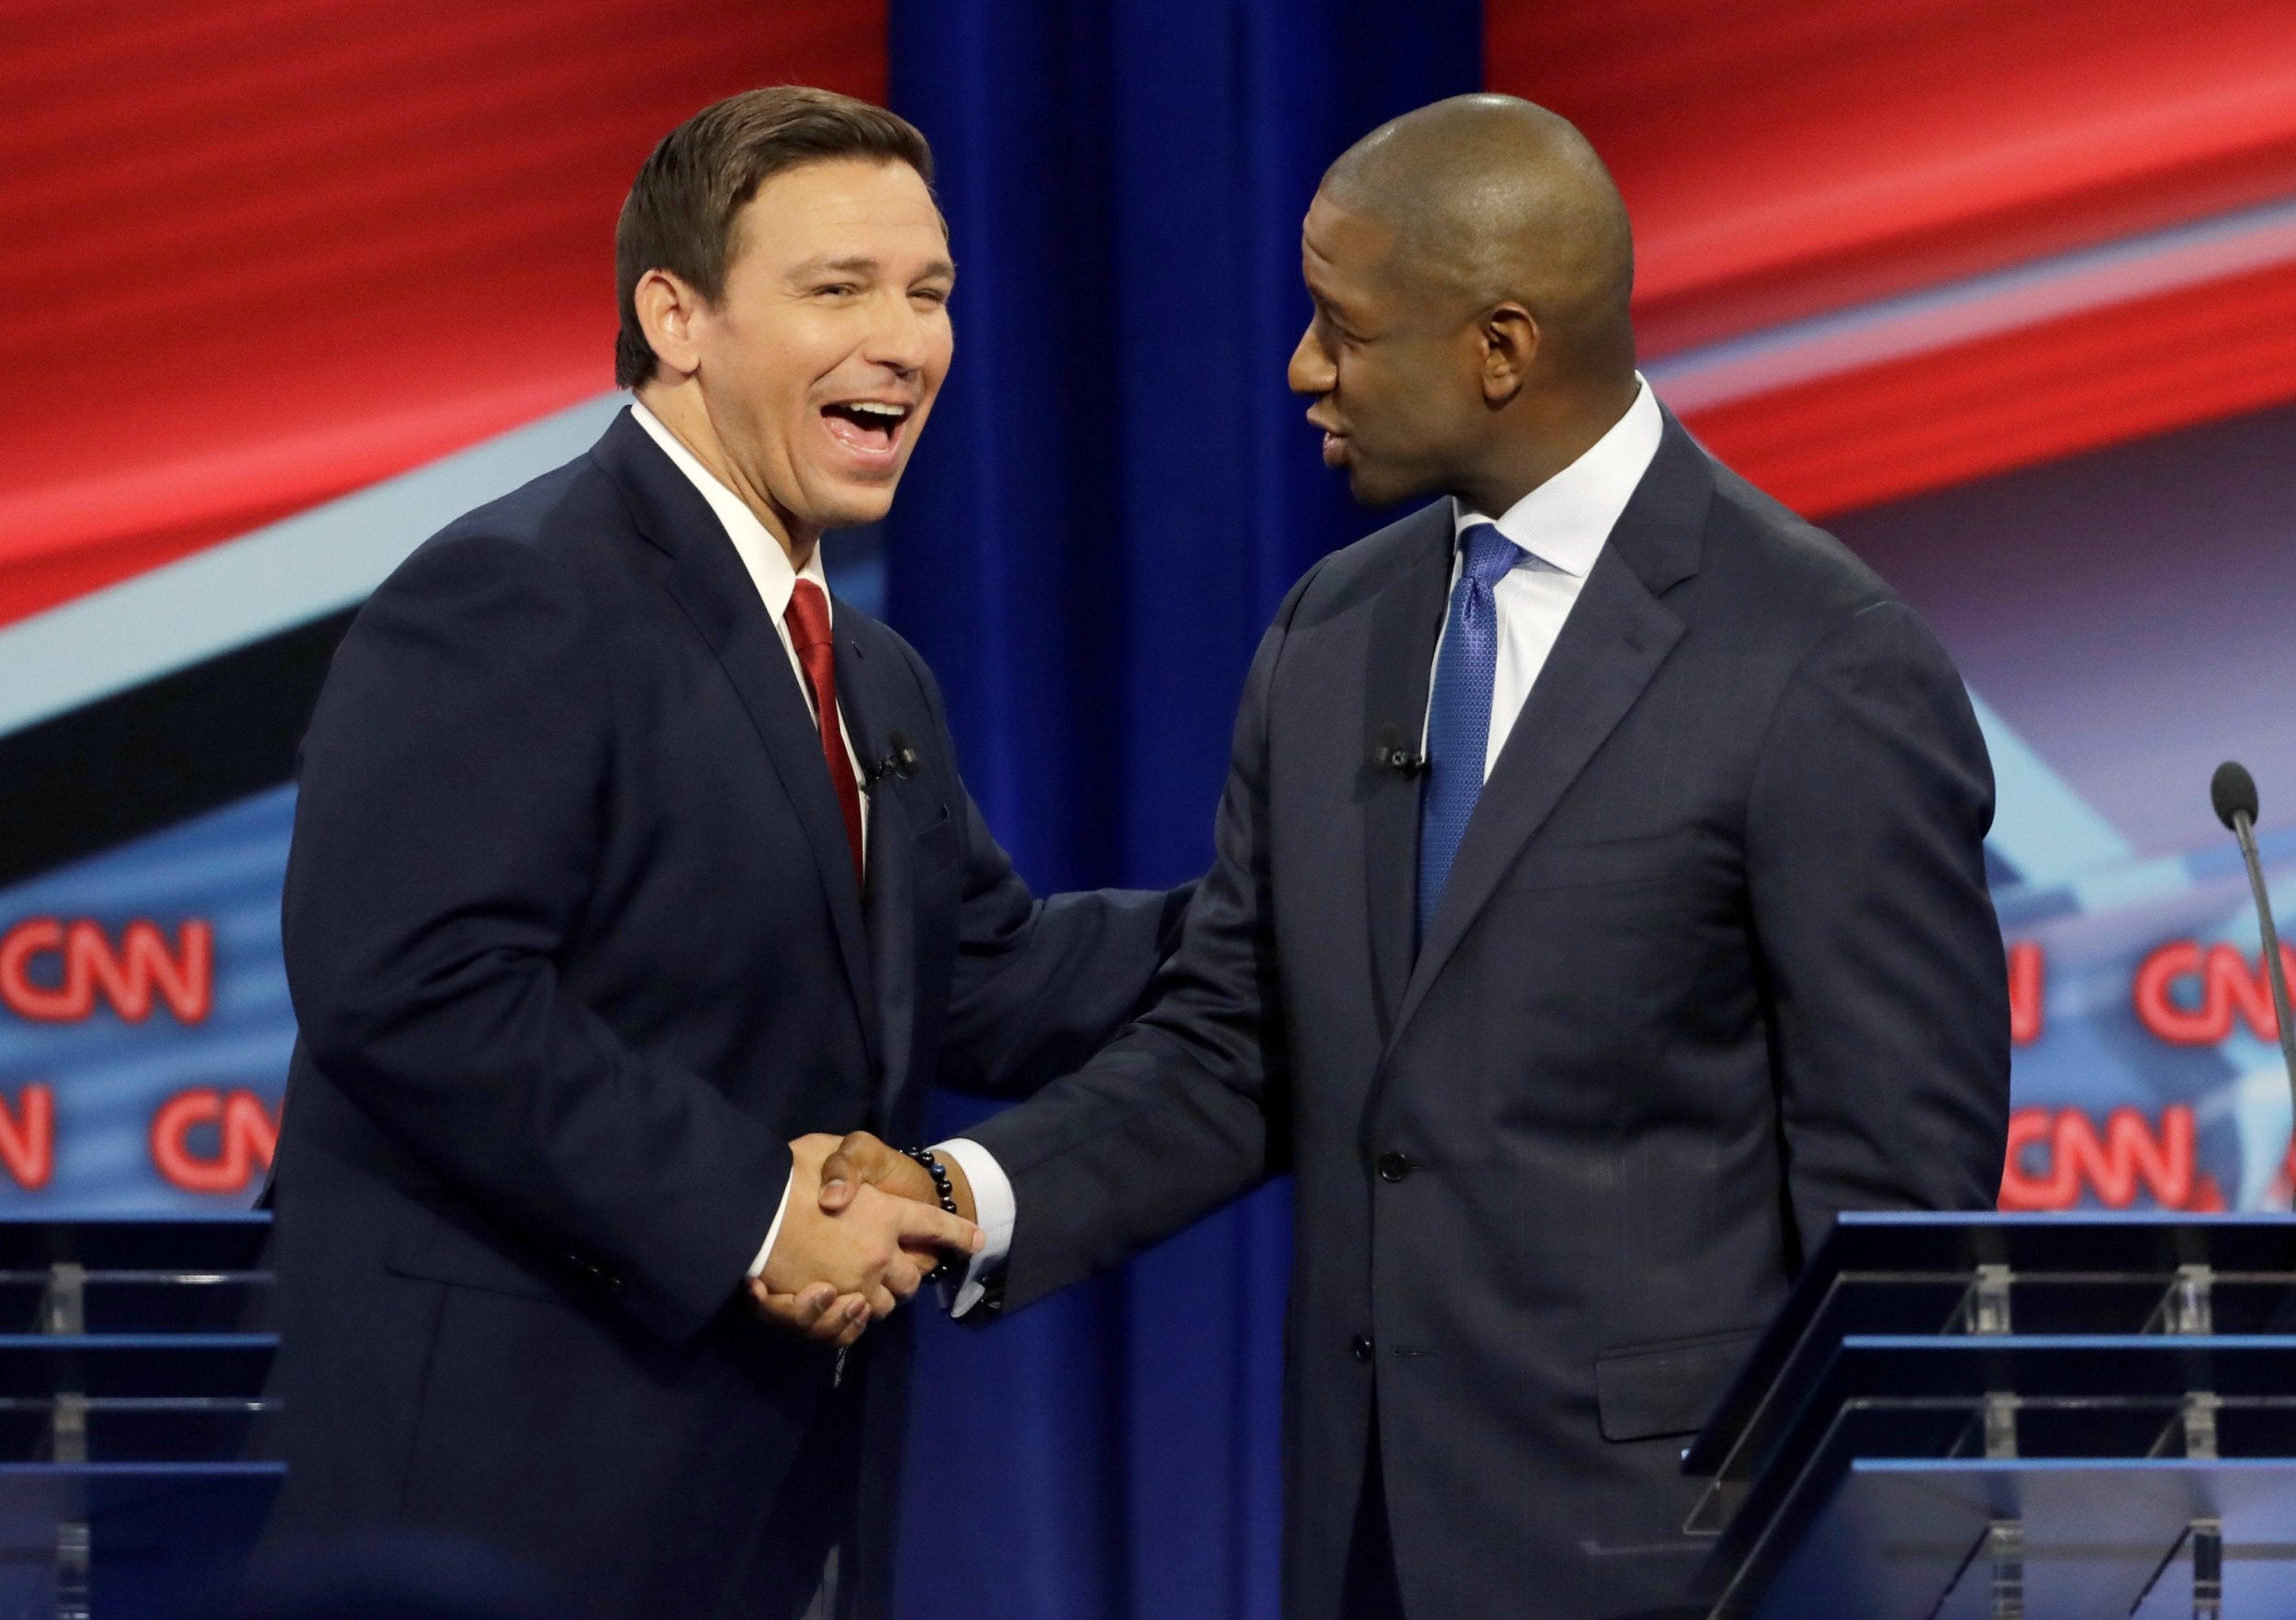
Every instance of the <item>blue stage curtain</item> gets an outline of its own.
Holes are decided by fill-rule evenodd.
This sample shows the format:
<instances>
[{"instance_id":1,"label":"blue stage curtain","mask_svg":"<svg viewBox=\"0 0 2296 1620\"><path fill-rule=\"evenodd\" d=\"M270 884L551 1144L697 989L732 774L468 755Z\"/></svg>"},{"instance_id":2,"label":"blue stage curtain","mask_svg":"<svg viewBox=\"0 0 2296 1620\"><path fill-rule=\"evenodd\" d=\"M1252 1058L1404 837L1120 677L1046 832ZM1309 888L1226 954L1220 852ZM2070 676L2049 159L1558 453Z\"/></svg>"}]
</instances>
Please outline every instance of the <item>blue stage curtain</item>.
<instances>
[{"instance_id":1,"label":"blue stage curtain","mask_svg":"<svg viewBox=\"0 0 2296 1620\"><path fill-rule=\"evenodd\" d=\"M1299 279L1298 224L1323 168L1348 142L1393 114L1480 84L1481 7L1465 0L893 0L891 98L934 142L958 266L956 366L886 529L887 610L940 675L967 776L992 825L1037 888L1171 884L1204 869L1238 689L1254 647L1285 591L1316 557L1371 527L1324 468L1283 372L1309 310ZM1289 1250L1287 1188L1273 1187L1099 1281L978 1334L922 1322L898 1612L919 1620L1238 1620L1277 1614L1281 1309Z\"/></svg>"}]
</instances>

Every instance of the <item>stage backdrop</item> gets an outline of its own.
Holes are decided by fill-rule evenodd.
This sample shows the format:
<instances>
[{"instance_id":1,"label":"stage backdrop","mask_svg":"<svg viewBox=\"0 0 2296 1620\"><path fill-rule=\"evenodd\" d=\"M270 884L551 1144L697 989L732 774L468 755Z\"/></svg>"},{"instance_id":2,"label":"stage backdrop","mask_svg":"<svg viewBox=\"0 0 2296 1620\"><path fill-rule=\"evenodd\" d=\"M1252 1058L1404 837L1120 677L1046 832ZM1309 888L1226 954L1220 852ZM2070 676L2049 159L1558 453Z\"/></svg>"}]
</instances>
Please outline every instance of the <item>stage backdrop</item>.
<instances>
[{"instance_id":1,"label":"stage backdrop","mask_svg":"<svg viewBox=\"0 0 2296 1620\"><path fill-rule=\"evenodd\" d=\"M2296 724L2285 712L2296 544L2296 4L1806 0L1748 9L1700 0L1193 0L742 6L704 0L457 8L407 0L296 0L251 21L221 0L139 0L101 9L17 6L0 62L0 354L14 381L0 455L0 1209L62 1214L239 1208L267 1164L292 1028L276 935L295 738L346 616L410 547L452 516L581 451L609 418L613 211L650 141L707 99L751 84L799 79L894 100L935 140L961 272L956 374L886 534L837 538L838 589L890 614L941 671L974 792L1038 885L1176 882L1202 866L1236 684L1266 613L1313 556L1371 527L1322 473L1280 373L1300 321L1296 223L1323 163L1385 114L1483 82L1556 105L1608 153L1638 219L1646 371L1717 454L1838 530L1934 621L1967 674L1991 743L2002 804L1991 850L2016 1007L2016 1105L2007 1208L2288 1208L2290 1106L2235 859L2205 804L2209 770L2234 754L2256 769L2279 900L2296 908ZM1284 1209L1280 1187L1103 1281L978 1336L925 1324L904 1614L1179 1620L1274 1614Z\"/></svg>"}]
</instances>

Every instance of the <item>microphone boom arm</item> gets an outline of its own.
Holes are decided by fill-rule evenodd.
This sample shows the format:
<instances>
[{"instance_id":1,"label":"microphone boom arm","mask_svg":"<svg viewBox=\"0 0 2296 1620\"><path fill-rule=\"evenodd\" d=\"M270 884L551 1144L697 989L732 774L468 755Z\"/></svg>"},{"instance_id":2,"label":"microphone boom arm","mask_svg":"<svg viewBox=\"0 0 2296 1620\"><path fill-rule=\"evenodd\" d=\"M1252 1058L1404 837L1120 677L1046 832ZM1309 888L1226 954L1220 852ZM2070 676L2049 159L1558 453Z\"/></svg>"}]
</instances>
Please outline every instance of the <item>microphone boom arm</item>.
<instances>
[{"instance_id":1,"label":"microphone boom arm","mask_svg":"<svg viewBox=\"0 0 2296 1620\"><path fill-rule=\"evenodd\" d=\"M2279 1041L2290 1083L2292 1109L2296 1109L2296 1020L2291 1019L2284 964L2250 816L2243 812L2233 816L2233 829L2242 849L2259 918L2265 962L2275 1009Z\"/></svg>"}]
</instances>

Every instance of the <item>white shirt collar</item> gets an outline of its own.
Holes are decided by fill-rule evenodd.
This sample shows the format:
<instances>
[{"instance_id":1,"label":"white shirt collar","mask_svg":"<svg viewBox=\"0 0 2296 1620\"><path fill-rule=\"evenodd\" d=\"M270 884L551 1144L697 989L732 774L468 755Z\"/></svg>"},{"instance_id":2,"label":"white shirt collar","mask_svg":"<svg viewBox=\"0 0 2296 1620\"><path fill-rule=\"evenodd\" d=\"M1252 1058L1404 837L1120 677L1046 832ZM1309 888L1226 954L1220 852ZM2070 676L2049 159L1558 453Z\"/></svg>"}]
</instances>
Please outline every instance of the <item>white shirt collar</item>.
<instances>
[{"instance_id":1,"label":"white shirt collar","mask_svg":"<svg viewBox=\"0 0 2296 1620\"><path fill-rule=\"evenodd\" d=\"M1583 579L1591 570L1615 523L1657 454L1663 433L1663 416L1647 382L1638 374L1638 394L1625 414L1579 458L1529 492L1494 521L1454 500L1455 537L1473 523L1494 522L1504 535L1548 568Z\"/></svg>"},{"instance_id":2,"label":"white shirt collar","mask_svg":"<svg viewBox=\"0 0 2296 1620\"><path fill-rule=\"evenodd\" d=\"M634 401L630 409L636 421L661 448L715 511L777 626L782 624L798 577L814 581L827 595L827 585L817 545L803 571L793 568L786 550L742 500L719 481L643 403Z\"/></svg>"}]
</instances>

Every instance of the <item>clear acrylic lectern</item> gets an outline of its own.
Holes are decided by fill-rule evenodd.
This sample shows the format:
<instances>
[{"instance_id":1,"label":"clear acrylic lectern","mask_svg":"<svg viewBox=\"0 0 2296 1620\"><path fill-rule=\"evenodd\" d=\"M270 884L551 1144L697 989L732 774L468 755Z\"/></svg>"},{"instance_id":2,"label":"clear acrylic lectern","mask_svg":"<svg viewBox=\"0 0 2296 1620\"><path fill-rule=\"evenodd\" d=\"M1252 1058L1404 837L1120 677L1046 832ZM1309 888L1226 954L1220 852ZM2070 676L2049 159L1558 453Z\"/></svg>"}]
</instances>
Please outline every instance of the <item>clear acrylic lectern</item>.
<instances>
[{"instance_id":1,"label":"clear acrylic lectern","mask_svg":"<svg viewBox=\"0 0 2296 1620\"><path fill-rule=\"evenodd\" d=\"M1690 1529L1716 1537L1705 1592L1716 1620L2273 1620L2296 1614L2296 1218L2282 1216L2004 1215L1846 1215L1812 1261L1683 1461L1709 1484Z\"/></svg>"},{"instance_id":2,"label":"clear acrylic lectern","mask_svg":"<svg viewBox=\"0 0 2296 1620\"><path fill-rule=\"evenodd\" d=\"M160 1221L0 1221L0 1615L82 1620L163 1620L190 1612L234 1572L251 1549L285 1472L281 1464L249 1459L249 1446L276 1338L266 1333L272 1284L264 1263L266 1216Z\"/></svg>"}]
</instances>

